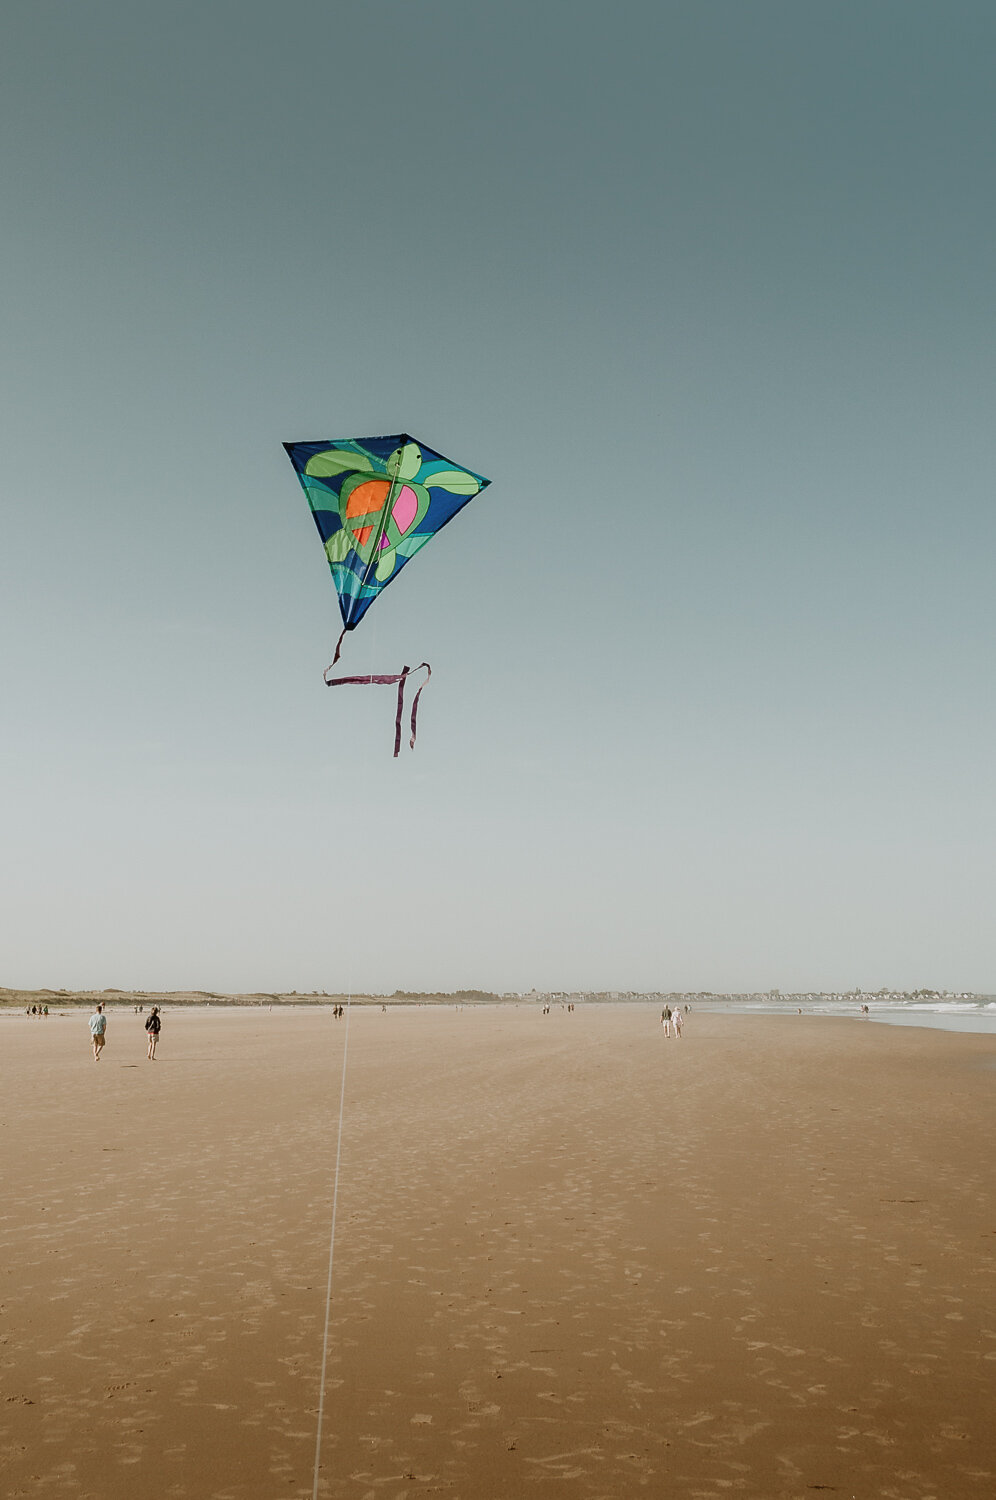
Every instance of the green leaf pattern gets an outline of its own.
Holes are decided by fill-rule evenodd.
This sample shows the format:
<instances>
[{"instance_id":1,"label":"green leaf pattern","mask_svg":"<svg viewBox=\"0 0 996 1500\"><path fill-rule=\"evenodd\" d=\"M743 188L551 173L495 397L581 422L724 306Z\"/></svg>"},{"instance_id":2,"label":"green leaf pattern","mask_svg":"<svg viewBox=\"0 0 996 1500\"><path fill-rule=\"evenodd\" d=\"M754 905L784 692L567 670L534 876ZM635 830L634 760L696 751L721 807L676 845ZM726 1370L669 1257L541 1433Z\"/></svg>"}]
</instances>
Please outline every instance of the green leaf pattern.
<instances>
[{"instance_id":1,"label":"green leaf pattern","mask_svg":"<svg viewBox=\"0 0 996 1500\"><path fill-rule=\"evenodd\" d=\"M421 477L421 482L428 487L444 489L452 493L471 495L475 495L480 487L479 481L472 475L463 471L449 469L430 473Z\"/></svg>"},{"instance_id":2,"label":"green leaf pattern","mask_svg":"<svg viewBox=\"0 0 996 1500\"><path fill-rule=\"evenodd\" d=\"M330 449L313 455L306 465L305 473L316 478L326 478L346 472L353 471L365 473L371 477L382 477L382 472L374 466L374 461L358 453L345 450Z\"/></svg>"}]
</instances>

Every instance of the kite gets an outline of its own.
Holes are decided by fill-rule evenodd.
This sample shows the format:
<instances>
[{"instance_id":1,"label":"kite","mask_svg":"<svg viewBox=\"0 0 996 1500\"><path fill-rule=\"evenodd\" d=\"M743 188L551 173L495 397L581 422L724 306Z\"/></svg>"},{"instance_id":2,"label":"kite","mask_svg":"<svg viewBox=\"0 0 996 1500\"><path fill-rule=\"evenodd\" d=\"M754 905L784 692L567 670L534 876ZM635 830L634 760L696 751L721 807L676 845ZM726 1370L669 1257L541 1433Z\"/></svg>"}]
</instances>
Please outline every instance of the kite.
<instances>
[{"instance_id":1,"label":"kite","mask_svg":"<svg viewBox=\"0 0 996 1500\"><path fill-rule=\"evenodd\" d=\"M414 749L418 700L432 670L426 662L411 670L406 664L400 673L330 677L347 633L355 629L373 602L418 551L491 481L456 464L406 434L391 436L283 444L305 492L322 541L337 592L343 625L332 663L323 676L327 685L398 684L394 756L400 752L405 689L410 673L426 669L427 677L417 690L411 707L410 744Z\"/></svg>"}]
</instances>

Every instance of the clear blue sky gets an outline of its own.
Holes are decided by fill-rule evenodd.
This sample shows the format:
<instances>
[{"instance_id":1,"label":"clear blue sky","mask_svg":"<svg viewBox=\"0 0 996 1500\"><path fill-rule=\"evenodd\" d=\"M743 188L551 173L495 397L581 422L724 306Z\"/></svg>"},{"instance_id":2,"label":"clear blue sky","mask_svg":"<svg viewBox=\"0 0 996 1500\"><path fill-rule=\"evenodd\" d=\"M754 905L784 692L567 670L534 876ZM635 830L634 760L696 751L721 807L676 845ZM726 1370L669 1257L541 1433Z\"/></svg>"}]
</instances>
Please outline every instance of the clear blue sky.
<instances>
[{"instance_id":1,"label":"clear blue sky","mask_svg":"<svg viewBox=\"0 0 996 1500\"><path fill-rule=\"evenodd\" d=\"M8 7L0 66L4 296L0 700L0 984L242 988L817 987L931 984L996 990L994 477L996 9L987 3L772 3L401 0L34 3ZM382 671L427 657L435 669L414 754L391 761L391 692L323 687L339 617L319 542L281 441L402 431L491 477L492 485L397 579L350 640L347 666Z\"/></svg>"}]
</instances>

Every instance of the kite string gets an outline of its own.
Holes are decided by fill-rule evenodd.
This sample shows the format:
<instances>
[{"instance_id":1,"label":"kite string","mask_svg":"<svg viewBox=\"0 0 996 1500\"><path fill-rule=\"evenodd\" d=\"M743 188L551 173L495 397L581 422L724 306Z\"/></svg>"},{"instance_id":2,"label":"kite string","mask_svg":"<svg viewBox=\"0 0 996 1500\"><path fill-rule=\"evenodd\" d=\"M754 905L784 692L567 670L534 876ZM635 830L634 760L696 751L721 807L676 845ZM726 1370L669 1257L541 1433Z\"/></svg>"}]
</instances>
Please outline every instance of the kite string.
<instances>
[{"instance_id":1,"label":"kite string","mask_svg":"<svg viewBox=\"0 0 996 1500\"><path fill-rule=\"evenodd\" d=\"M346 1015L336 1150L333 1189L326 1300L315 1451L313 1489L313 1500L318 1500L319 1474L330 1321L336 1222L342 1139L351 996L347 995Z\"/></svg>"}]
</instances>

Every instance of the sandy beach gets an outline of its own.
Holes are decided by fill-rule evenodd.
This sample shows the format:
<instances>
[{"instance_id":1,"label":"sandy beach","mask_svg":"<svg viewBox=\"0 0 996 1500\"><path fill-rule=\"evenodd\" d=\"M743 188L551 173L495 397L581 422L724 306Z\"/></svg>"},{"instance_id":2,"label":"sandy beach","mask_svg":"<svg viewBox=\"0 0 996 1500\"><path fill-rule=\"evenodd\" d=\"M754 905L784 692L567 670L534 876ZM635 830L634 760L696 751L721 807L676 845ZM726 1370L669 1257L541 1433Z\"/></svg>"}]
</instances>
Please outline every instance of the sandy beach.
<instances>
[{"instance_id":1,"label":"sandy beach","mask_svg":"<svg viewBox=\"0 0 996 1500\"><path fill-rule=\"evenodd\" d=\"M320 1494L338 1500L538 1497L811 1500L818 1494L889 1500L989 1500L996 1491L993 1102L994 1038L826 1019L691 1015L681 1042L667 1041L648 1007L504 1008L353 1009L350 1022ZM92 1063L85 1014L0 1017L2 1201L0 1205L0 1486L3 1495L110 1500L262 1500L311 1496L344 1024L314 1009L167 1011L157 1062L147 1062L142 1017L112 1007L103 1060Z\"/></svg>"}]
</instances>

